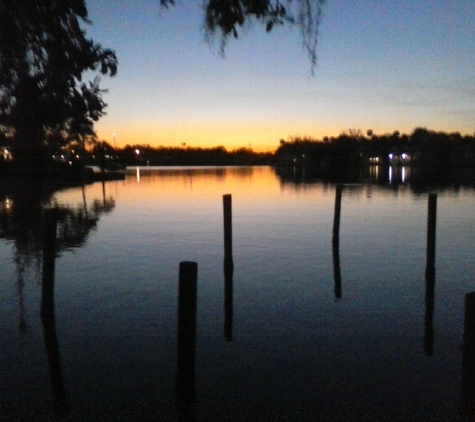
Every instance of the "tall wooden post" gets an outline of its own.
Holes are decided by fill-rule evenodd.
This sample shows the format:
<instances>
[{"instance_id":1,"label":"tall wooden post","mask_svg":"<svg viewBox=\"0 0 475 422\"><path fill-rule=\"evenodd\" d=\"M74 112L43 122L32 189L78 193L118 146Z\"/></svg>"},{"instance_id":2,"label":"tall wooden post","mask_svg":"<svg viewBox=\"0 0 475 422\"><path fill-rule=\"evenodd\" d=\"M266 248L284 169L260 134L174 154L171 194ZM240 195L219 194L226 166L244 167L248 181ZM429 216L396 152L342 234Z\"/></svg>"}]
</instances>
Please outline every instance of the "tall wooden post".
<instances>
[{"instance_id":1,"label":"tall wooden post","mask_svg":"<svg viewBox=\"0 0 475 422\"><path fill-rule=\"evenodd\" d=\"M341 299L342 295L341 272L340 268L339 245L339 235L340 223L341 209L342 189L342 185L337 185L335 195L334 221L333 225L332 248L333 259L334 277L334 289L335 299L337 300Z\"/></svg>"}]
</instances>

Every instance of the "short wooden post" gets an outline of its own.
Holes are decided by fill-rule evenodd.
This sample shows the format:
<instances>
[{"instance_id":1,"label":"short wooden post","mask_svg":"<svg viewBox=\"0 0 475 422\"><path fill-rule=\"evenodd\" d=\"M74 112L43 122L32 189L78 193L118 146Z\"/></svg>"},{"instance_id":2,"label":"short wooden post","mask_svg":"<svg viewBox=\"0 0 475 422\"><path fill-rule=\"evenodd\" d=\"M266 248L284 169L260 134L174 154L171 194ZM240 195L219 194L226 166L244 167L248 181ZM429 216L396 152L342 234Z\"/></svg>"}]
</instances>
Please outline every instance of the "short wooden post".
<instances>
[{"instance_id":1,"label":"short wooden post","mask_svg":"<svg viewBox=\"0 0 475 422\"><path fill-rule=\"evenodd\" d=\"M427 248L426 269L426 273L435 270L435 261L436 239L436 231L437 209L437 193L430 193L428 197L428 211L427 234Z\"/></svg>"},{"instance_id":2,"label":"short wooden post","mask_svg":"<svg viewBox=\"0 0 475 422\"><path fill-rule=\"evenodd\" d=\"M333 233L333 237L335 240L335 237L339 237L340 222L341 210L342 187L342 186L337 184L336 188L335 201L334 214Z\"/></svg>"},{"instance_id":3,"label":"short wooden post","mask_svg":"<svg viewBox=\"0 0 475 422\"><path fill-rule=\"evenodd\" d=\"M187 421L195 420L196 412L195 371L196 316L197 304L197 275L198 263L189 261L182 261L179 266L178 310L177 349L176 401L180 420Z\"/></svg>"},{"instance_id":4,"label":"short wooden post","mask_svg":"<svg viewBox=\"0 0 475 422\"><path fill-rule=\"evenodd\" d=\"M224 250L225 260L229 262L230 261L232 262L233 249L232 248L232 198L231 194L224 194L223 197L223 209L224 231Z\"/></svg>"},{"instance_id":5,"label":"short wooden post","mask_svg":"<svg viewBox=\"0 0 475 422\"><path fill-rule=\"evenodd\" d=\"M464 334L463 347L462 370L461 407L461 421L475 421L475 292L465 294Z\"/></svg>"},{"instance_id":6,"label":"short wooden post","mask_svg":"<svg viewBox=\"0 0 475 422\"><path fill-rule=\"evenodd\" d=\"M68 407L63 377L55 323L54 289L55 277L56 243L57 216L54 211L48 211L45 216L43 240L43 262L42 281L41 314L44 336L53 394L53 404L55 412L59 414L64 414L68 412Z\"/></svg>"}]
</instances>

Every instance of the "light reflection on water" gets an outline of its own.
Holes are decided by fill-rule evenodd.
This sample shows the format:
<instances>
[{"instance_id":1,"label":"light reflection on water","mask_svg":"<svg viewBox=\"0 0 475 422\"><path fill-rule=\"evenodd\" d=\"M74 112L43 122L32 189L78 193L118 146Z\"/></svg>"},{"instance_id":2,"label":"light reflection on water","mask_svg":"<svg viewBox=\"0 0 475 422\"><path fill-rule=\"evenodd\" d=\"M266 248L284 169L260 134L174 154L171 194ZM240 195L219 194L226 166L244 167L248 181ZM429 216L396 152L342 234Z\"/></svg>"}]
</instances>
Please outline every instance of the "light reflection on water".
<instances>
[{"instance_id":1,"label":"light reflection on water","mask_svg":"<svg viewBox=\"0 0 475 422\"><path fill-rule=\"evenodd\" d=\"M474 289L475 255L473 210L475 199L472 189L442 190L438 196L434 316L427 321L426 280L427 194L413 192L407 182L408 170L398 169L399 187L367 183L343 185L338 248L341 299L336 301L335 258L332 240L336 185L319 182L295 184L278 178L272 168L248 167L244 168L201 168L133 169L124 181L101 183L62 192L53 195L58 204L87 209L113 199L114 207L100 214L95 227L86 233L82 245L62 250L56 261L55 288L55 320L62 368L69 405L76 417L112 417L173 420L177 417L175 398L178 263L185 260L198 261L197 333L195 351L195 388L198 420L223 420L224 416L254 420L455 420L460 412L464 295ZM2 367L1 393L3 409L11 415L28 404L31 413L47 414L51 397L50 377L39 311L41 291L31 265L24 273L24 287L18 292L18 272L13 260L22 239L10 237L0 244L3 273L0 308ZM232 342L225 339L222 195L231 192L233 207ZM430 329L433 334L433 355L427 357L424 340ZM17 331L20 307L29 329L23 335Z\"/></svg>"}]
</instances>

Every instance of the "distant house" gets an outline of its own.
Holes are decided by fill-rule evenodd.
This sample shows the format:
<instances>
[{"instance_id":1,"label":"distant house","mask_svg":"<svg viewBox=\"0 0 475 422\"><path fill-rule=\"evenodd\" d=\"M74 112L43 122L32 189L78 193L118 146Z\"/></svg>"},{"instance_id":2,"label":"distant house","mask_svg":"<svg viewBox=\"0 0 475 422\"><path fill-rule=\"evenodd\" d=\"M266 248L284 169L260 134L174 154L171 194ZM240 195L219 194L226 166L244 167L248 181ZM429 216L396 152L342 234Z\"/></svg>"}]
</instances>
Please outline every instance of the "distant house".
<instances>
[{"instance_id":1,"label":"distant house","mask_svg":"<svg viewBox=\"0 0 475 422\"><path fill-rule=\"evenodd\" d=\"M405 153L392 153L388 154L389 163L393 165L401 165L408 164L412 161L412 156L410 154L403 152Z\"/></svg>"},{"instance_id":2,"label":"distant house","mask_svg":"<svg viewBox=\"0 0 475 422\"><path fill-rule=\"evenodd\" d=\"M383 165L387 164L394 165L401 165L410 164L413 158L412 155L406 152L401 153L397 152L381 155L372 155L369 153L361 154L361 162L370 165L379 165L383 164Z\"/></svg>"},{"instance_id":3,"label":"distant house","mask_svg":"<svg viewBox=\"0 0 475 422\"><path fill-rule=\"evenodd\" d=\"M380 164L384 161L378 156L372 156L367 158L367 163L370 164Z\"/></svg>"}]
</instances>

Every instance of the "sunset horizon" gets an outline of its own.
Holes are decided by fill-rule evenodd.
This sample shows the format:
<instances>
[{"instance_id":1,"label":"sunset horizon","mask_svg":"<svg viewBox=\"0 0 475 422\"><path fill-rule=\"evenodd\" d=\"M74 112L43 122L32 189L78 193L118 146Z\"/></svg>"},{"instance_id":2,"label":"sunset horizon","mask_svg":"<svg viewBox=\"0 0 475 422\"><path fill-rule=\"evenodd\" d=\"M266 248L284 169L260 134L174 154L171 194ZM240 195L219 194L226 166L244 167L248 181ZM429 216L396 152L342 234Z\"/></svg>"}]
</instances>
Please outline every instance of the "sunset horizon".
<instances>
[{"instance_id":1,"label":"sunset horizon","mask_svg":"<svg viewBox=\"0 0 475 422\"><path fill-rule=\"evenodd\" d=\"M475 18L474 6L467 0L448 5L426 0L417 3L406 1L397 3L385 0L376 5L360 3L348 4L340 0L327 1L324 6L317 48L317 65L312 76L311 66L296 28L278 27L267 33L258 23L227 44L224 57L219 54L219 45L206 42L203 30L203 9L194 1L180 1L167 10L161 9L157 0L141 0L135 3L122 0L112 3L104 1L87 3L91 25L84 26L88 35L101 44L116 51L119 62L117 77L101 79L101 87L109 90L104 96L107 114L95 124L98 139L114 143L121 147L129 144L145 144L175 147L185 143L191 147L214 147L223 145L227 150L250 147L258 152L276 149L280 140L296 136L318 138L335 136L350 129L371 130L379 134L395 132L410 133L415 127L424 127L430 130L471 134L475 131L475 98L473 84L475 77L475 31L471 23Z\"/></svg>"}]
</instances>

